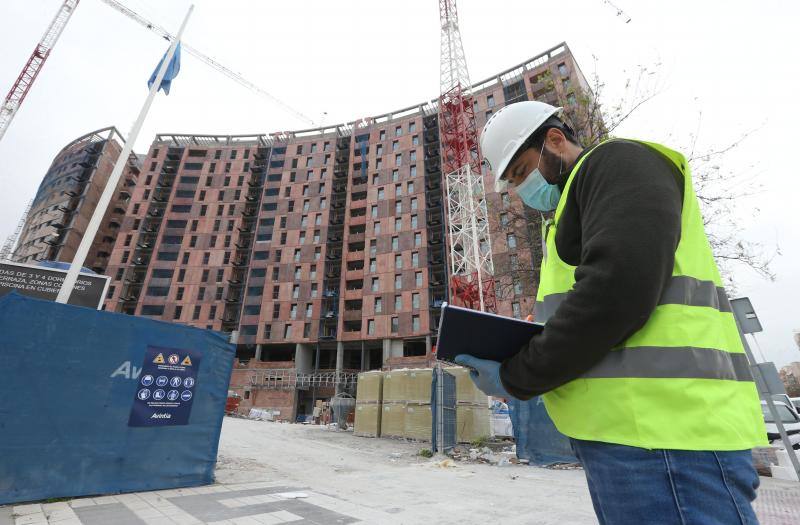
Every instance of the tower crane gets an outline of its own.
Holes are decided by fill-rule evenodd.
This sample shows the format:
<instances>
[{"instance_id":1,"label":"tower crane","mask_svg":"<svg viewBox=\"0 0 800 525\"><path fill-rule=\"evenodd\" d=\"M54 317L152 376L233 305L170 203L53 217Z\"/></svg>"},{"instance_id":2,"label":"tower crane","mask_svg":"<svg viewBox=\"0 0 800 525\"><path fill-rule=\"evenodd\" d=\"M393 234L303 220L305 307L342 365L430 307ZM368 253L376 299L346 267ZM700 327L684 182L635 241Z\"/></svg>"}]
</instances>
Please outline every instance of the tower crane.
<instances>
[{"instance_id":1,"label":"tower crane","mask_svg":"<svg viewBox=\"0 0 800 525\"><path fill-rule=\"evenodd\" d=\"M314 121L299 111L290 106L247 79L182 41L181 49L195 57L214 69L227 76L238 83L276 104L286 111L305 123L315 125ZM101 2L114 9L136 22L169 41L175 38L165 28L149 20L115 0L100 0Z\"/></svg>"},{"instance_id":2,"label":"tower crane","mask_svg":"<svg viewBox=\"0 0 800 525\"><path fill-rule=\"evenodd\" d=\"M34 82L78 4L80 0L65 0L61 6L34 50L8 94L0 107L0 139L1 141L18 110L31 88Z\"/></svg>"},{"instance_id":3,"label":"tower crane","mask_svg":"<svg viewBox=\"0 0 800 525\"><path fill-rule=\"evenodd\" d=\"M496 311L494 271L484 184L481 170L482 160L479 148L470 81L460 34L455 0L439 0L441 30L440 49L440 77L439 124L443 170L445 174L449 252L451 296L467 307L473 308L477 306L483 311Z\"/></svg>"},{"instance_id":4,"label":"tower crane","mask_svg":"<svg viewBox=\"0 0 800 525\"><path fill-rule=\"evenodd\" d=\"M0 262L7 260L12 260L15 246L29 214L33 201L31 200L28 204L20 219L14 232L8 236L2 247L0 247Z\"/></svg>"},{"instance_id":5,"label":"tower crane","mask_svg":"<svg viewBox=\"0 0 800 525\"><path fill-rule=\"evenodd\" d=\"M80 0L65 0L41 39L0 107L0 140L1 140L33 84L53 48L77 6ZM304 123L314 125L313 120L234 71L183 42L182 50L189 53L219 72L274 103ZM100 0L100 1L167 40L171 40L175 37L161 26L147 19L115 0Z\"/></svg>"}]
</instances>

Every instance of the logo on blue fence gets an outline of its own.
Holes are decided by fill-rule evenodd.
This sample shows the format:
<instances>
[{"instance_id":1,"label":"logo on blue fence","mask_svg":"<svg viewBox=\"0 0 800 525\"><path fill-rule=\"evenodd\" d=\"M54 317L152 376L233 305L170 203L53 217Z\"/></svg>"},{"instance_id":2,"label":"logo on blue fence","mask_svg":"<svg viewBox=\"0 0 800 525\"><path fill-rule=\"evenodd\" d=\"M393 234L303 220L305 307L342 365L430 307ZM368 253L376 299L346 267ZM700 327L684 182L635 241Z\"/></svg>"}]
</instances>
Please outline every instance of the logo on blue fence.
<instances>
[{"instance_id":1,"label":"logo on blue fence","mask_svg":"<svg viewBox=\"0 0 800 525\"><path fill-rule=\"evenodd\" d=\"M170 381L170 385L174 388L176 388L180 386L182 382L182 378L178 376L174 376L176 377L172 377Z\"/></svg>"},{"instance_id":2,"label":"logo on blue fence","mask_svg":"<svg viewBox=\"0 0 800 525\"><path fill-rule=\"evenodd\" d=\"M183 380L183 384L185 388L191 388L195 385L195 381L193 377L187 377Z\"/></svg>"},{"instance_id":3,"label":"logo on blue fence","mask_svg":"<svg viewBox=\"0 0 800 525\"><path fill-rule=\"evenodd\" d=\"M176 354L171 354L168 358L168 363L172 365L177 365L179 361L179 356Z\"/></svg>"},{"instance_id":4,"label":"logo on blue fence","mask_svg":"<svg viewBox=\"0 0 800 525\"><path fill-rule=\"evenodd\" d=\"M179 397L179 392L176 390L170 390L167 394L167 399L170 401L176 401Z\"/></svg>"},{"instance_id":5,"label":"logo on blue fence","mask_svg":"<svg viewBox=\"0 0 800 525\"><path fill-rule=\"evenodd\" d=\"M159 401L163 400L166 394L164 390L160 389L158 389L153 392L153 398L155 401Z\"/></svg>"},{"instance_id":6,"label":"logo on blue fence","mask_svg":"<svg viewBox=\"0 0 800 525\"><path fill-rule=\"evenodd\" d=\"M158 376L156 380L156 385L159 387L163 387L167 385L168 383L168 378L165 376Z\"/></svg>"},{"instance_id":7,"label":"logo on blue fence","mask_svg":"<svg viewBox=\"0 0 800 525\"><path fill-rule=\"evenodd\" d=\"M140 400L147 400L150 396L151 392L149 389L145 388L138 391L137 396Z\"/></svg>"},{"instance_id":8,"label":"logo on blue fence","mask_svg":"<svg viewBox=\"0 0 800 525\"><path fill-rule=\"evenodd\" d=\"M153 376L148 374L148 375L143 376L141 379L141 384L146 387L151 385L152 384L154 380Z\"/></svg>"},{"instance_id":9,"label":"logo on blue fence","mask_svg":"<svg viewBox=\"0 0 800 525\"><path fill-rule=\"evenodd\" d=\"M186 390L181 393L181 400L184 401L188 401L192 399L192 392L187 390Z\"/></svg>"}]
</instances>

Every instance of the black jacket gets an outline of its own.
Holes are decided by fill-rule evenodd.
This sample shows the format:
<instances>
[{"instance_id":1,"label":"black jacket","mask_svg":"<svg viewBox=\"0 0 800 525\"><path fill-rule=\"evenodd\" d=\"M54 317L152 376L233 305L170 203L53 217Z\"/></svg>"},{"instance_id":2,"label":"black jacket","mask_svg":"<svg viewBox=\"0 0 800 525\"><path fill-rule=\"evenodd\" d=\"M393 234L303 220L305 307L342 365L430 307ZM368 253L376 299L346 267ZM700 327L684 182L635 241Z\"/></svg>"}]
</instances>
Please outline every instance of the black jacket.
<instances>
[{"instance_id":1,"label":"black jacket","mask_svg":"<svg viewBox=\"0 0 800 525\"><path fill-rule=\"evenodd\" d=\"M651 148L632 141L612 141L597 147L582 164L571 185L555 239L558 254L568 264L576 266L574 288L547 322L545 329L517 354L503 363L500 372L502 383L511 395L524 400L551 390L579 377L602 359L609 351L643 326L656 306L673 269L674 255L679 240L684 178L674 165Z\"/></svg>"}]
</instances>

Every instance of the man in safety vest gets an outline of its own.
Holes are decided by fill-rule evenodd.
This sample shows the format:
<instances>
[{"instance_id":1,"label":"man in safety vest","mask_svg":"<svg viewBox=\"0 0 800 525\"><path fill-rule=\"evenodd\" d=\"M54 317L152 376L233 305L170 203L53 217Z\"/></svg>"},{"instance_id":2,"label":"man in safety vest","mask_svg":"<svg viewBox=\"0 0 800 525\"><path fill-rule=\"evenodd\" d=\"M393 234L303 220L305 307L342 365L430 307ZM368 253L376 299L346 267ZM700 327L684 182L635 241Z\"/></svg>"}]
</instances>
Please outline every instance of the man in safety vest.
<instances>
[{"instance_id":1,"label":"man in safety vest","mask_svg":"<svg viewBox=\"0 0 800 525\"><path fill-rule=\"evenodd\" d=\"M497 111L484 126L480 140L483 154L493 173L498 191L510 185L528 207L555 214L543 227L543 258L534 316L546 327L514 356L501 363L460 355L455 361L472 368L472 379L488 395L526 399L542 394L548 413L559 431L570 438L574 452L583 464L597 517L602 524L714 524L757 523L751 504L760 480L752 465L750 448L766 445L766 433L757 393L734 318L707 240L688 165L682 155L658 144L616 139L585 149L579 145L572 130L560 119L560 108L534 101L511 104Z\"/></svg>"}]
</instances>

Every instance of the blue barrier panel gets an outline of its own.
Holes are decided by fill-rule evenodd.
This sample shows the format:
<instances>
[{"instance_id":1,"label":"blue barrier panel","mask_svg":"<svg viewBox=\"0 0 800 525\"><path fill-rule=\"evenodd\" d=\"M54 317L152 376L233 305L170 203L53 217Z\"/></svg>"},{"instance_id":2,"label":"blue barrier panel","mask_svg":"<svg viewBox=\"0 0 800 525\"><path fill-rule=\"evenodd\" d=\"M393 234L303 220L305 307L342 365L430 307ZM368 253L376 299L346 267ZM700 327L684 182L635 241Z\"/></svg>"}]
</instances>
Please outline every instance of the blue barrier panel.
<instances>
[{"instance_id":1,"label":"blue barrier panel","mask_svg":"<svg viewBox=\"0 0 800 525\"><path fill-rule=\"evenodd\" d=\"M569 439L558 431L547 413L543 402L540 397L535 397L527 401L522 401L511 398L508 401L509 412L512 423L518 459L528 459L532 465L547 465L557 463L574 463L578 462L570 446Z\"/></svg>"},{"instance_id":2,"label":"blue barrier panel","mask_svg":"<svg viewBox=\"0 0 800 525\"><path fill-rule=\"evenodd\" d=\"M41 499L195 486L212 483L223 415L235 351L222 334L175 324L34 299L13 293L0 298L0 504ZM152 392L145 398L144 388Z\"/></svg>"}]
</instances>

